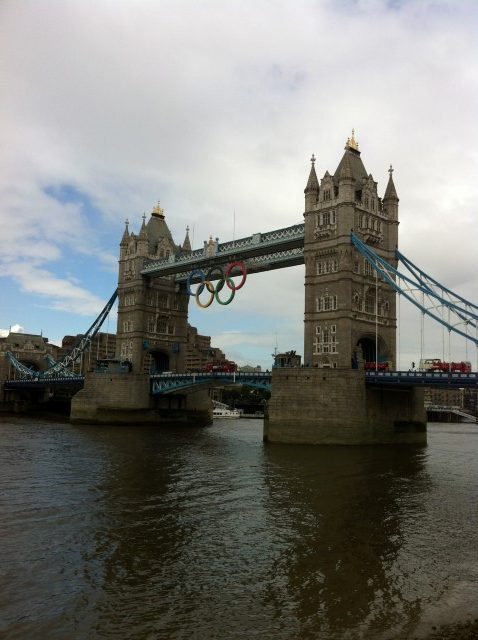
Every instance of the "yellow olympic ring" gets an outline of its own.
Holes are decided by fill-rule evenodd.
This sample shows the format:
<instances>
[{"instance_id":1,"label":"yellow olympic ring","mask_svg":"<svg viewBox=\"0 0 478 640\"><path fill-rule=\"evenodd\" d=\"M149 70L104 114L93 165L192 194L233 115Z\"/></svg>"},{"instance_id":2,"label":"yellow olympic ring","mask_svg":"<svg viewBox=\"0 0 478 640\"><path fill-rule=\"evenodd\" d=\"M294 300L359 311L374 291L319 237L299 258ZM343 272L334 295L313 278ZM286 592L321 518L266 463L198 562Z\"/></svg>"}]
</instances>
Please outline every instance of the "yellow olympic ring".
<instances>
[{"instance_id":1,"label":"yellow olympic ring","mask_svg":"<svg viewBox=\"0 0 478 640\"><path fill-rule=\"evenodd\" d=\"M197 289L195 294L196 302L200 308L208 308L212 303L215 297L215 287L210 281L206 280L200 284ZM204 289L205 286L210 294L210 298L205 304L201 303L199 297Z\"/></svg>"}]
</instances>

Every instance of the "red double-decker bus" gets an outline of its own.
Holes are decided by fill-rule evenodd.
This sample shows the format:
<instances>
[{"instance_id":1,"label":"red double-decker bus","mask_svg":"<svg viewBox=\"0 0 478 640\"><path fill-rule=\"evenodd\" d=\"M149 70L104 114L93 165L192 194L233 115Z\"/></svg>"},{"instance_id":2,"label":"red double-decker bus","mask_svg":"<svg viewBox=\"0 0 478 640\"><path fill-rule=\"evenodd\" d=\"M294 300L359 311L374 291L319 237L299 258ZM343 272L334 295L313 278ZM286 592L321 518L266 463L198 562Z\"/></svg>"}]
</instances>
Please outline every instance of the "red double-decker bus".
<instances>
[{"instance_id":1,"label":"red double-decker bus","mask_svg":"<svg viewBox=\"0 0 478 640\"><path fill-rule=\"evenodd\" d=\"M237 371L237 366L235 362L227 360L222 361L214 362L207 362L203 370L208 373L215 372L232 373Z\"/></svg>"}]
</instances>

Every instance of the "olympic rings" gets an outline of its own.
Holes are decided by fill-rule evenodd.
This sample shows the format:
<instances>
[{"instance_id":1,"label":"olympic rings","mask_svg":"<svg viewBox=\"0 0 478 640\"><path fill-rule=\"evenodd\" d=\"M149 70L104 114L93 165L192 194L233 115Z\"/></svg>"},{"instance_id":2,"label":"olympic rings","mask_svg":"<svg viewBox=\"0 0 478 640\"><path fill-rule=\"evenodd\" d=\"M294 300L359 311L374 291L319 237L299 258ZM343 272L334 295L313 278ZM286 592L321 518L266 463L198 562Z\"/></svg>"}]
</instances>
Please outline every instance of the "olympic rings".
<instances>
[{"instance_id":1,"label":"olympic rings","mask_svg":"<svg viewBox=\"0 0 478 640\"><path fill-rule=\"evenodd\" d=\"M202 308L208 308L215 299L219 304L224 306L229 304L234 299L236 291L243 287L247 276L247 271L245 263L237 261L228 264L225 270L219 266L214 266L209 269L206 274L199 268L194 269L188 276L186 286L188 295L195 297L197 305ZM239 268L241 272L241 280L237 286L234 282L232 272L234 268ZM225 284L231 291L230 296L222 301L219 295ZM198 287L194 293L191 289L192 279L199 279ZM200 297L205 289L207 289L209 296L205 302L201 302ZM215 286L212 281L213 279L218 281Z\"/></svg>"}]
</instances>

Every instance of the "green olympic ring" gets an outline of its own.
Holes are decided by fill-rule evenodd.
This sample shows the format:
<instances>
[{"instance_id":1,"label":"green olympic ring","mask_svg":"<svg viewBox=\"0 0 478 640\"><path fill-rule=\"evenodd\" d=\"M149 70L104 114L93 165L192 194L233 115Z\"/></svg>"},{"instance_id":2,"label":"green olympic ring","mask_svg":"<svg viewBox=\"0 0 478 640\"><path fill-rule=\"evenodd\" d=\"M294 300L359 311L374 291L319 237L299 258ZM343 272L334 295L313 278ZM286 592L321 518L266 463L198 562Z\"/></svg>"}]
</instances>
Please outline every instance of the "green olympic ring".
<instances>
[{"instance_id":1,"label":"green olympic ring","mask_svg":"<svg viewBox=\"0 0 478 640\"><path fill-rule=\"evenodd\" d=\"M221 288L217 287L215 293L215 298L218 303L222 305L228 305L233 300L235 296L236 291L237 290L232 288L231 283L234 285L234 280L233 282L232 278L227 278L226 281L227 286L231 289L231 292L228 299L224 301L220 300L219 293L220 291L224 285L224 281L222 281L222 285Z\"/></svg>"},{"instance_id":2,"label":"green olympic ring","mask_svg":"<svg viewBox=\"0 0 478 640\"><path fill-rule=\"evenodd\" d=\"M212 303L214 299L220 304L224 306L229 304L235 298L235 292L243 286L246 280L247 274L247 270L244 262L237 261L227 265L225 273L222 267L216 266L209 269L206 276L200 268L195 269L189 274L186 285L188 296L194 296L199 307L204 308L208 308ZM231 271L237 267L241 270L242 276L241 280L237 286L235 285ZM225 284L232 291L226 300L220 300L219 294ZM197 288L196 292L191 292L191 282L194 277L199 277L200 281ZM209 298L205 302L201 302L200 297L206 287L209 294ZM218 277L216 287L211 281L214 276Z\"/></svg>"}]
</instances>

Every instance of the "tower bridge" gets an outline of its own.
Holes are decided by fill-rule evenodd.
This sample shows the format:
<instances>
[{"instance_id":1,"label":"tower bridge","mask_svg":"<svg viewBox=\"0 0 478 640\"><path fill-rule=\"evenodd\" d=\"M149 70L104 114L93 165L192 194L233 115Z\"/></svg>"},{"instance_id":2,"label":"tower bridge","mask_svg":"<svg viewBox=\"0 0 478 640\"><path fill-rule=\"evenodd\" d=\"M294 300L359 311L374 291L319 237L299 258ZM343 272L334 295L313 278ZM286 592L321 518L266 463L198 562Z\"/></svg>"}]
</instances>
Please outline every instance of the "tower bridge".
<instances>
[{"instance_id":1,"label":"tower bridge","mask_svg":"<svg viewBox=\"0 0 478 640\"><path fill-rule=\"evenodd\" d=\"M144 215L139 234L130 232L128 220L120 244L118 288L108 305L118 296L116 359L129 362L128 370L87 373L82 390L73 397L71 419L76 422L192 422L203 425L212 419L207 387L215 383L215 376L186 372L185 353L189 301L194 300L205 308L215 299L221 304L229 304L251 274L301 264L305 266L304 335L304 367L278 369L243 383L270 386L272 392L264 425L264 439L271 441L327 444L402 443L423 443L426 439L426 417L423 399L423 385L477 386L476 374L413 375L396 370L396 297L398 292L446 328L478 344L478 307L439 284L398 251L398 199L391 166L386 187L380 196L377 182L366 170L353 134L334 173L325 172L319 183L313 155L305 192L304 223L221 243L211 236L201 249L192 250L188 230L182 245L174 243L159 202L147 221ZM50 368L50 385L67 370L67 362L58 363ZM389 362L389 372L366 370L364 363ZM85 336L83 350L101 323L97 319ZM239 270L242 279L238 285L233 279ZM220 382L231 383L231 376L224 375Z\"/></svg>"}]
</instances>

